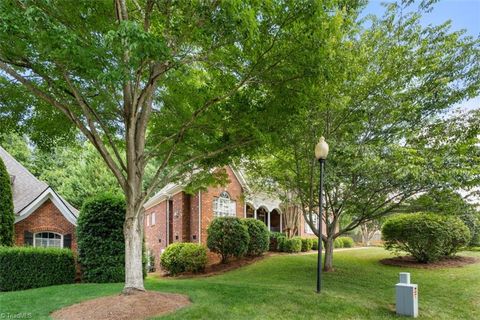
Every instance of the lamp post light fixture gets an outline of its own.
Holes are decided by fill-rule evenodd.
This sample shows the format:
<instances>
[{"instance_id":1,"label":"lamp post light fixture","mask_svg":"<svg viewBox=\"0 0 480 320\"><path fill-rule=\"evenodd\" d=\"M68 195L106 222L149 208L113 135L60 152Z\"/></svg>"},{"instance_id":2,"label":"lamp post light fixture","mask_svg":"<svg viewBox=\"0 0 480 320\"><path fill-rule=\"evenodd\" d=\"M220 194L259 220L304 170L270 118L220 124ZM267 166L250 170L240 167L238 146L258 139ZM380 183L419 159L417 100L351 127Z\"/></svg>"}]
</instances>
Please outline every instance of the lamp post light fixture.
<instances>
[{"instance_id":1,"label":"lamp post light fixture","mask_svg":"<svg viewBox=\"0 0 480 320\"><path fill-rule=\"evenodd\" d=\"M329 151L329 147L325 140L326 139L322 136L317 144L315 148L315 158L319 161L320 169L320 176L319 199L319 204L318 227L318 245L317 268L317 293L321 293L321 274L322 248L322 227L323 205L323 193L324 171L324 165Z\"/></svg>"}]
</instances>

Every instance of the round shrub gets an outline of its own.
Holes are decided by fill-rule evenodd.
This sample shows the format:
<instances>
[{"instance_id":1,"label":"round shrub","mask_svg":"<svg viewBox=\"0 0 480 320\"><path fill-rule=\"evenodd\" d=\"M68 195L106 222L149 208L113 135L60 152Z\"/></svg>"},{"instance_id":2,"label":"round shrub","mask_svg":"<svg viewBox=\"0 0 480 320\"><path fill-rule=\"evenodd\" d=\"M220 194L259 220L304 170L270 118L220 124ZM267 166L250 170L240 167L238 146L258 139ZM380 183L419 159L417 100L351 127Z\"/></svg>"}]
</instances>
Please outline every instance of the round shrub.
<instances>
[{"instance_id":1,"label":"round shrub","mask_svg":"<svg viewBox=\"0 0 480 320\"><path fill-rule=\"evenodd\" d=\"M461 247L466 245L470 240L470 232L463 222L457 217L426 213L418 213L414 214L406 214L393 217L387 220L382 227L382 237L386 249L396 252L404 251L412 255L417 261L426 263L438 260L444 257L454 255Z\"/></svg>"},{"instance_id":2,"label":"round shrub","mask_svg":"<svg viewBox=\"0 0 480 320\"><path fill-rule=\"evenodd\" d=\"M242 221L247 227L249 235L249 240L247 252L247 255L252 256L261 256L264 252L268 251L269 247L270 240L269 233L267 226L261 221L253 218L249 218L247 219L243 219Z\"/></svg>"},{"instance_id":3,"label":"round shrub","mask_svg":"<svg viewBox=\"0 0 480 320\"><path fill-rule=\"evenodd\" d=\"M124 241L123 226L126 210L125 200L121 197L108 194L103 194L88 200L84 203L79 216L77 224L77 229L79 260L82 270L82 279L86 282L97 282L101 283L110 282L120 282L124 281L125 273L125 246Z\"/></svg>"},{"instance_id":4,"label":"round shrub","mask_svg":"<svg viewBox=\"0 0 480 320\"><path fill-rule=\"evenodd\" d=\"M185 243L180 253L180 261L183 263L185 272L191 272L195 273L204 271L205 267L207 263L207 251L205 246L199 244L191 243Z\"/></svg>"},{"instance_id":5,"label":"round shrub","mask_svg":"<svg viewBox=\"0 0 480 320\"><path fill-rule=\"evenodd\" d=\"M301 251L302 247L302 239L298 237L294 237L289 239L287 238L281 241L282 245L282 251L284 252L293 253L297 253Z\"/></svg>"},{"instance_id":6,"label":"round shrub","mask_svg":"<svg viewBox=\"0 0 480 320\"><path fill-rule=\"evenodd\" d=\"M344 245L342 240L340 238L336 238L334 241L334 248L343 248Z\"/></svg>"},{"instance_id":7,"label":"round shrub","mask_svg":"<svg viewBox=\"0 0 480 320\"><path fill-rule=\"evenodd\" d=\"M249 234L247 226L238 218L234 217L220 217L214 219L207 229L207 247L213 252L220 254L222 259L222 263L226 263L231 256L240 257L244 256L248 252L249 238Z\"/></svg>"},{"instance_id":8,"label":"round shrub","mask_svg":"<svg viewBox=\"0 0 480 320\"><path fill-rule=\"evenodd\" d=\"M270 236L269 251L282 251L279 247L279 243L281 239L285 239L286 237L283 233L277 232L270 232Z\"/></svg>"},{"instance_id":9,"label":"round shrub","mask_svg":"<svg viewBox=\"0 0 480 320\"><path fill-rule=\"evenodd\" d=\"M342 243L342 247L345 248L350 248L354 247L354 242L352 238L348 237L340 237L338 238Z\"/></svg>"},{"instance_id":10,"label":"round shrub","mask_svg":"<svg viewBox=\"0 0 480 320\"><path fill-rule=\"evenodd\" d=\"M318 250L318 238L312 238L312 250Z\"/></svg>"},{"instance_id":11,"label":"round shrub","mask_svg":"<svg viewBox=\"0 0 480 320\"><path fill-rule=\"evenodd\" d=\"M180 252L183 247L184 243L173 243L168 246L160 256L160 262L162 267L171 274L174 275L183 272L183 266L180 260Z\"/></svg>"},{"instance_id":12,"label":"round shrub","mask_svg":"<svg viewBox=\"0 0 480 320\"><path fill-rule=\"evenodd\" d=\"M302 245L301 250L302 252L306 252L312 250L313 244L313 239L311 238L302 238L301 241L302 241Z\"/></svg>"},{"instance_id":13,"label":"round shrub","mask_svg":"<svg viewBox=\"0 0 480 320\"><path fill-rule=\"evenodd\" d=\"M174 275L185 272L191 272L196 273L204 270L207 262L207 253L206 249L203 245L192 243L173 243L167 247L160 257L160 262L163 268L171 274Z\"/></svg>"},{"instance_id":14,"label":"round shrub","mask_svg":"<svg viewBox=\"0 0 480 320\"><path fill-rule=\"evenodd\" d=\"M14 246L14 225L15 219L10 175L8 173L5 165L2 159L0 157L0 246Z\"/></svg>"}]
</instances>

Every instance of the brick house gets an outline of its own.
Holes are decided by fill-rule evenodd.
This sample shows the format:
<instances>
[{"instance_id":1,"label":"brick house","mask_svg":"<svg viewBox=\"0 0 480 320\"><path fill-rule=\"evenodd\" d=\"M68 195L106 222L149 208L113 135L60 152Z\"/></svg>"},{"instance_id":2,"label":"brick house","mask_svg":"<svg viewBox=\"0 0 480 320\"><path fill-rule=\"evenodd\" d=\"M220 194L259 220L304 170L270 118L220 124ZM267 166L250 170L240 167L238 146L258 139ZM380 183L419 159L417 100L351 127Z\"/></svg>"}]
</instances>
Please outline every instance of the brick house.
<instances>
[{"instance_id":1,"label":"brick house","mask_svg":"<svg viewBox=\"0 0 480 320\"><path fill-rule=\"evenodd\" d=\"M279 199L263 193L255 193L251 191L241 172L230 166L226 166L226 171L229 182L224 186L213 186L204 191L200 191L192 195L186 193L181 185L175 184L169 184L147 201L145 205L145 217L144 222L145 240L148 251L155 256L155 268L159 267L159 256L168 245L175 242L193 242L206 244L207 236L207 229L210 223L215 217L224 216L235 216L241 218L255 218L264 222L271 231L282 232L284 227L281 201ZM315 236L305 223L303 217L299 218L298 235L303 236Z\"/></svg>"},{"instance_id":2,"label":"brick house","mask_svg":"<svg viewBox=\"0 0 480 320\"><path fill-rule=\"evenodd\" d=\"M19 246L32 245L30 246L53 247L70 248L76 251L76 240L75 233L78 211L60 196L49 186L44 182L39 180L0 146L0 157L3 161L11 178L15 219L15 244Z\"/></svg>"}]
</instances>

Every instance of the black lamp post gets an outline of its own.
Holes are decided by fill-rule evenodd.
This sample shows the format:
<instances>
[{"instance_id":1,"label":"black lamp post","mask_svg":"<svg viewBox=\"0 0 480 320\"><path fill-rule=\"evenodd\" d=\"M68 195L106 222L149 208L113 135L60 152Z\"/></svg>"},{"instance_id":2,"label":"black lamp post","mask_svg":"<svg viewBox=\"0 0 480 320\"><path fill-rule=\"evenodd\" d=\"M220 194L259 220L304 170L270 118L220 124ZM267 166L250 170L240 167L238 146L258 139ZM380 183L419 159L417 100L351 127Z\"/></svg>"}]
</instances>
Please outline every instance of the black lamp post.
<instances>
[{"instance_id":1,"label":"black lamp post","mask_svg":"<svg viewBox=\"0 0 480 320\"><path fill-rule=\"evenodd\" d=\"M315 158L319 161L320 167L320 177L319 200L319 204L318 227L318 240L317 273L317 293L321 292L321 271L322 251L322 227L323 205L323 193L324 171L324 165L329 151L329 147L325 140L323 136L319 140L319 141L315 148Z\"/></svg>"}]
</instances>

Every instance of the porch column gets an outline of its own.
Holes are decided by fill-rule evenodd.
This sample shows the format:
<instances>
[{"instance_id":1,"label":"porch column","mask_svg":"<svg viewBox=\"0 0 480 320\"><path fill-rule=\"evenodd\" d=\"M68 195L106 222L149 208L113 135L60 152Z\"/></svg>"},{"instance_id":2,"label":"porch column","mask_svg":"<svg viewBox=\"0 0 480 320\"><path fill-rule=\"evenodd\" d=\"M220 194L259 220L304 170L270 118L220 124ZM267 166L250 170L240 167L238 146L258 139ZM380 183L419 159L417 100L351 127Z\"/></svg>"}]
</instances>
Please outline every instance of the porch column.
<instances>
[{"instance_id":1,"label":"porch column","mask_svg":"<svg viewBox=\"0 0 480 320\"><path fill-rule=\"evenodd\" d=\"M282 226L283 222L282 220L283 216L283 213L281 213L280 216L280 232L284 231L283 230Z\"/></svg>"},{"instance_id":2,"label":"porch column","mask_svg":"<svg viewBox=\"0 0 480 320\"><path fill-rule=\"evenodd\" d=\"M268 211L268 230L271 231L271 213L272 212Z\"/></svg>"},{"instance_id":3,"label":"porch column","mask_svg":"<svg viewBox=\"0 0 480 320\"><path fill-rule=\"evenodd\" d=\"M257 209L254 208L254 218L257 219Z\"/></svg>"}]
</instances>

